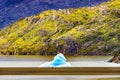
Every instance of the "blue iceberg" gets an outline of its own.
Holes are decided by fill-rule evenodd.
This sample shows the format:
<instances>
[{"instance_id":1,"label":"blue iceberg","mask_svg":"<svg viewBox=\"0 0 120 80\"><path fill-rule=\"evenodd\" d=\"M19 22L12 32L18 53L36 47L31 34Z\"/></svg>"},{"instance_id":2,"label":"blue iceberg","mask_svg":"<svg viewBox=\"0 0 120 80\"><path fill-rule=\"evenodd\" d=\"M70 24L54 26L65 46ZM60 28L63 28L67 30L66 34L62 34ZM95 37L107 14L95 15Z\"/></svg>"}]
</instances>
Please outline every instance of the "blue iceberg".
<instances>
[{"instance_id":1,"label":"blue iceberg","mask_svg":"<svg viewBox=\"0 0 120 80\"><path fill-rule=\"evenodd\" d=\"M68 62L65 61L67 60L62 53L58 53L60 54L57 54L51 62L47 62L40 65L40 67L70 67L72 65Z\"/></svg>"}]
</instances>

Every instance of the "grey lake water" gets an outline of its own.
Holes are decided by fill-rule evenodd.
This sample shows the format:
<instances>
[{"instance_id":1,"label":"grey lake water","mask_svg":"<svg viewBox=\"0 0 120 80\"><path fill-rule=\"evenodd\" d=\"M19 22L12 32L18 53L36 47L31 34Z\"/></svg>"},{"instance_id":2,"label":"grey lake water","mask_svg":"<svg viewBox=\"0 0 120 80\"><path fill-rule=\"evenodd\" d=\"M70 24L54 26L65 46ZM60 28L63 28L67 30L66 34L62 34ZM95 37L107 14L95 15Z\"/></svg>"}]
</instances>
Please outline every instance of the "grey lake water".
<instances>
[{"instance_id":1,"label":"grey lake water","mask_svg":"<svg viewBox=\"0 0 120 80\"><path fill-rule=\"evenodd\" d=\"M10 76L6 75L2 75L4 76L0 76L0 80L120 80L120 79L119 75L81 75L83 76L79 75L80 76L76 75L72 76L66 75L68 76L63 75L59 76L59 75L54 76L52 75L46 75L48 76L44 75L40 76L36 75L38 76L34 75L26 75L28 76L20 75L15 76L13 75L8 75ZM111 79L106 79L109 78ZM103 78L105 79L102 79Z\"/></svg>"},{"instance_id":2,"label":"grey lake water","mask_svg":"<svg viewBox=\"0 0 120 80\"><path fill-rule=\"evenodd\" d=\"M65 57L67 58L67 62L69 62L72 66L70 67L120 67L120 64L115 63L111 63L107 62L108 60L112 58L112 56L78 56L76 57ZM53 57L47 58L43 57L41 58L42 57L38 58L26 58L24 57L20 58L22 57L17 57L17 58L13 56L12 57L4 56L0 56L0 67L38 67L42 64L46 62L52 61Z\"/></svg>"},{"instance_id":3,"label":"grey lake water","mask_svg":"<svg viewBox=\"0 0 120 80\"><path fill-rule=\"evenodd\" d=\"M41 75L0 75L0 80L120 80L120 76L118 75L72 75L74 76L70 75L45 75L39 76ZM112 63L108 63L107 61L113 57L111 56L79 56L77 57L65 57L67 58L67 62L71 62L69 63L73 66L71 67L120 67L120 64ZM17 58L13 56L12 57L6 56L0 56L0 67L38 67L42 64L46 62L52 61L53 57L47 58L43 57L37 58L33 58L17 57Z\"/></svg>"}]
</instances>

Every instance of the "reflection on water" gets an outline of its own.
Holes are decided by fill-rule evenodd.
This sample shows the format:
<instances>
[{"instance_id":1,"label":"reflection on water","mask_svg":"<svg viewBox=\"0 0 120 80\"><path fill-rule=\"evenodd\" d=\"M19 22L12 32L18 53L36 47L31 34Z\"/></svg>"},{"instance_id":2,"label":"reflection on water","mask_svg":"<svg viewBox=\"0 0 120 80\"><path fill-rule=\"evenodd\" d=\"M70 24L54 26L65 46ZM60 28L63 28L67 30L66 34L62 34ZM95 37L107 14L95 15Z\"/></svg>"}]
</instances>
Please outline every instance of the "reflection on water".
<instances>
[{"instance_id":1,"label":"reflection on water","mask_svg":"<svg viewBox=\"0 0 120 80\"><path fill-rule=\"evenodd\" d=\"M0 80L120 80L120 77L117 75L112 76L114 75L84 75L80 76L82 75L78 76L71 76L67 75L69 76L63 76L65 75L61 76L49 76L51 75L47 76L43 75L44 76L34 76L36 75L32 76L34 75L28 76L15 76L11 75L13 76L9 75L10 76L3 75L5 76L0 76Z\"/></svg>"},{"instance_id":2,"label":"reflection on water","mask_svg":"<svg viewBox=\"0 0 120 80\"><path fill-rule=\"evenodd\" d=\"M120 78L98 78L96 79L88 79L91 80L120 80Z\"/></svg>"}]
</instances>

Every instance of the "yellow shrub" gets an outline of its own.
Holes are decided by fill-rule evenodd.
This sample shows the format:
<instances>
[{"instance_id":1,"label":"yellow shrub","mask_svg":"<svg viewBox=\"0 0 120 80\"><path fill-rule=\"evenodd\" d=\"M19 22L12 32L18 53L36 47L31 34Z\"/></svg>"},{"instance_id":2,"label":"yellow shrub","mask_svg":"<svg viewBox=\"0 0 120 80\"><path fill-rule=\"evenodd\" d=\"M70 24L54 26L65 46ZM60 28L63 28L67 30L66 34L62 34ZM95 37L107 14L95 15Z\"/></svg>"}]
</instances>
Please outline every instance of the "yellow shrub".
<instances>
[{"instance_id":1,"label":"yellow shrub","mask_svg":"<svg viewBox=\"0 0 120 80\"><path fill-rule=\"evenodd\" d=\"M3 45L7 43L8 41L9 40L2 38L4 39L0 39L0 45Z\"/></svg>"}]
</instances>

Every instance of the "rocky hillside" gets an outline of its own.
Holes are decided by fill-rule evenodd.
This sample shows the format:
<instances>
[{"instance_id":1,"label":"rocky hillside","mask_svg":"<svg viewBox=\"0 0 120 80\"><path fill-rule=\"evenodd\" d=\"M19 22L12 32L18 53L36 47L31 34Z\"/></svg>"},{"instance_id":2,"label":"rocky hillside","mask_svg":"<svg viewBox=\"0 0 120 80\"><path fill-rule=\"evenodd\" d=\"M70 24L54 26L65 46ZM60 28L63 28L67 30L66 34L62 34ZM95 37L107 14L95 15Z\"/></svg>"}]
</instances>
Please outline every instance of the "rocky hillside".
<instances>
[{"instance_id":1,"label":"rocky hillside","mask_svg":"<svg viewBox=\"0 0 120 80\"><path fill-rule=\"evenodd\" d=\"M52 10L48 10L39 14L28 17L21 19L14 23L9 26L6 27L0 31L0 53L3 54L18 55L16 54L22 55L20 54L27 55L52 55L56 54L57 51L60 51L67 55L113 55L111 54L119 55L120 51L120 0L114 0L92 7L87 7L74 9L72 8L66 9Z\"/></svg>"},{"instance_id":2,"label":"rocky hillside","mask_svg":"<svg viewBox=\"0 0 120 80\"><path fill-rule=\"evenodd\" d=\"M109 0L0 0L0 29L1 29L7 25L11 24L12 23L21 18L22 18L33 15L34 14L36 14L49 9L57 9L62 8L60 9L69 8L76 8L86 6L93 6L100 3L107 1Z\"/></svg>"}]
</instances>

